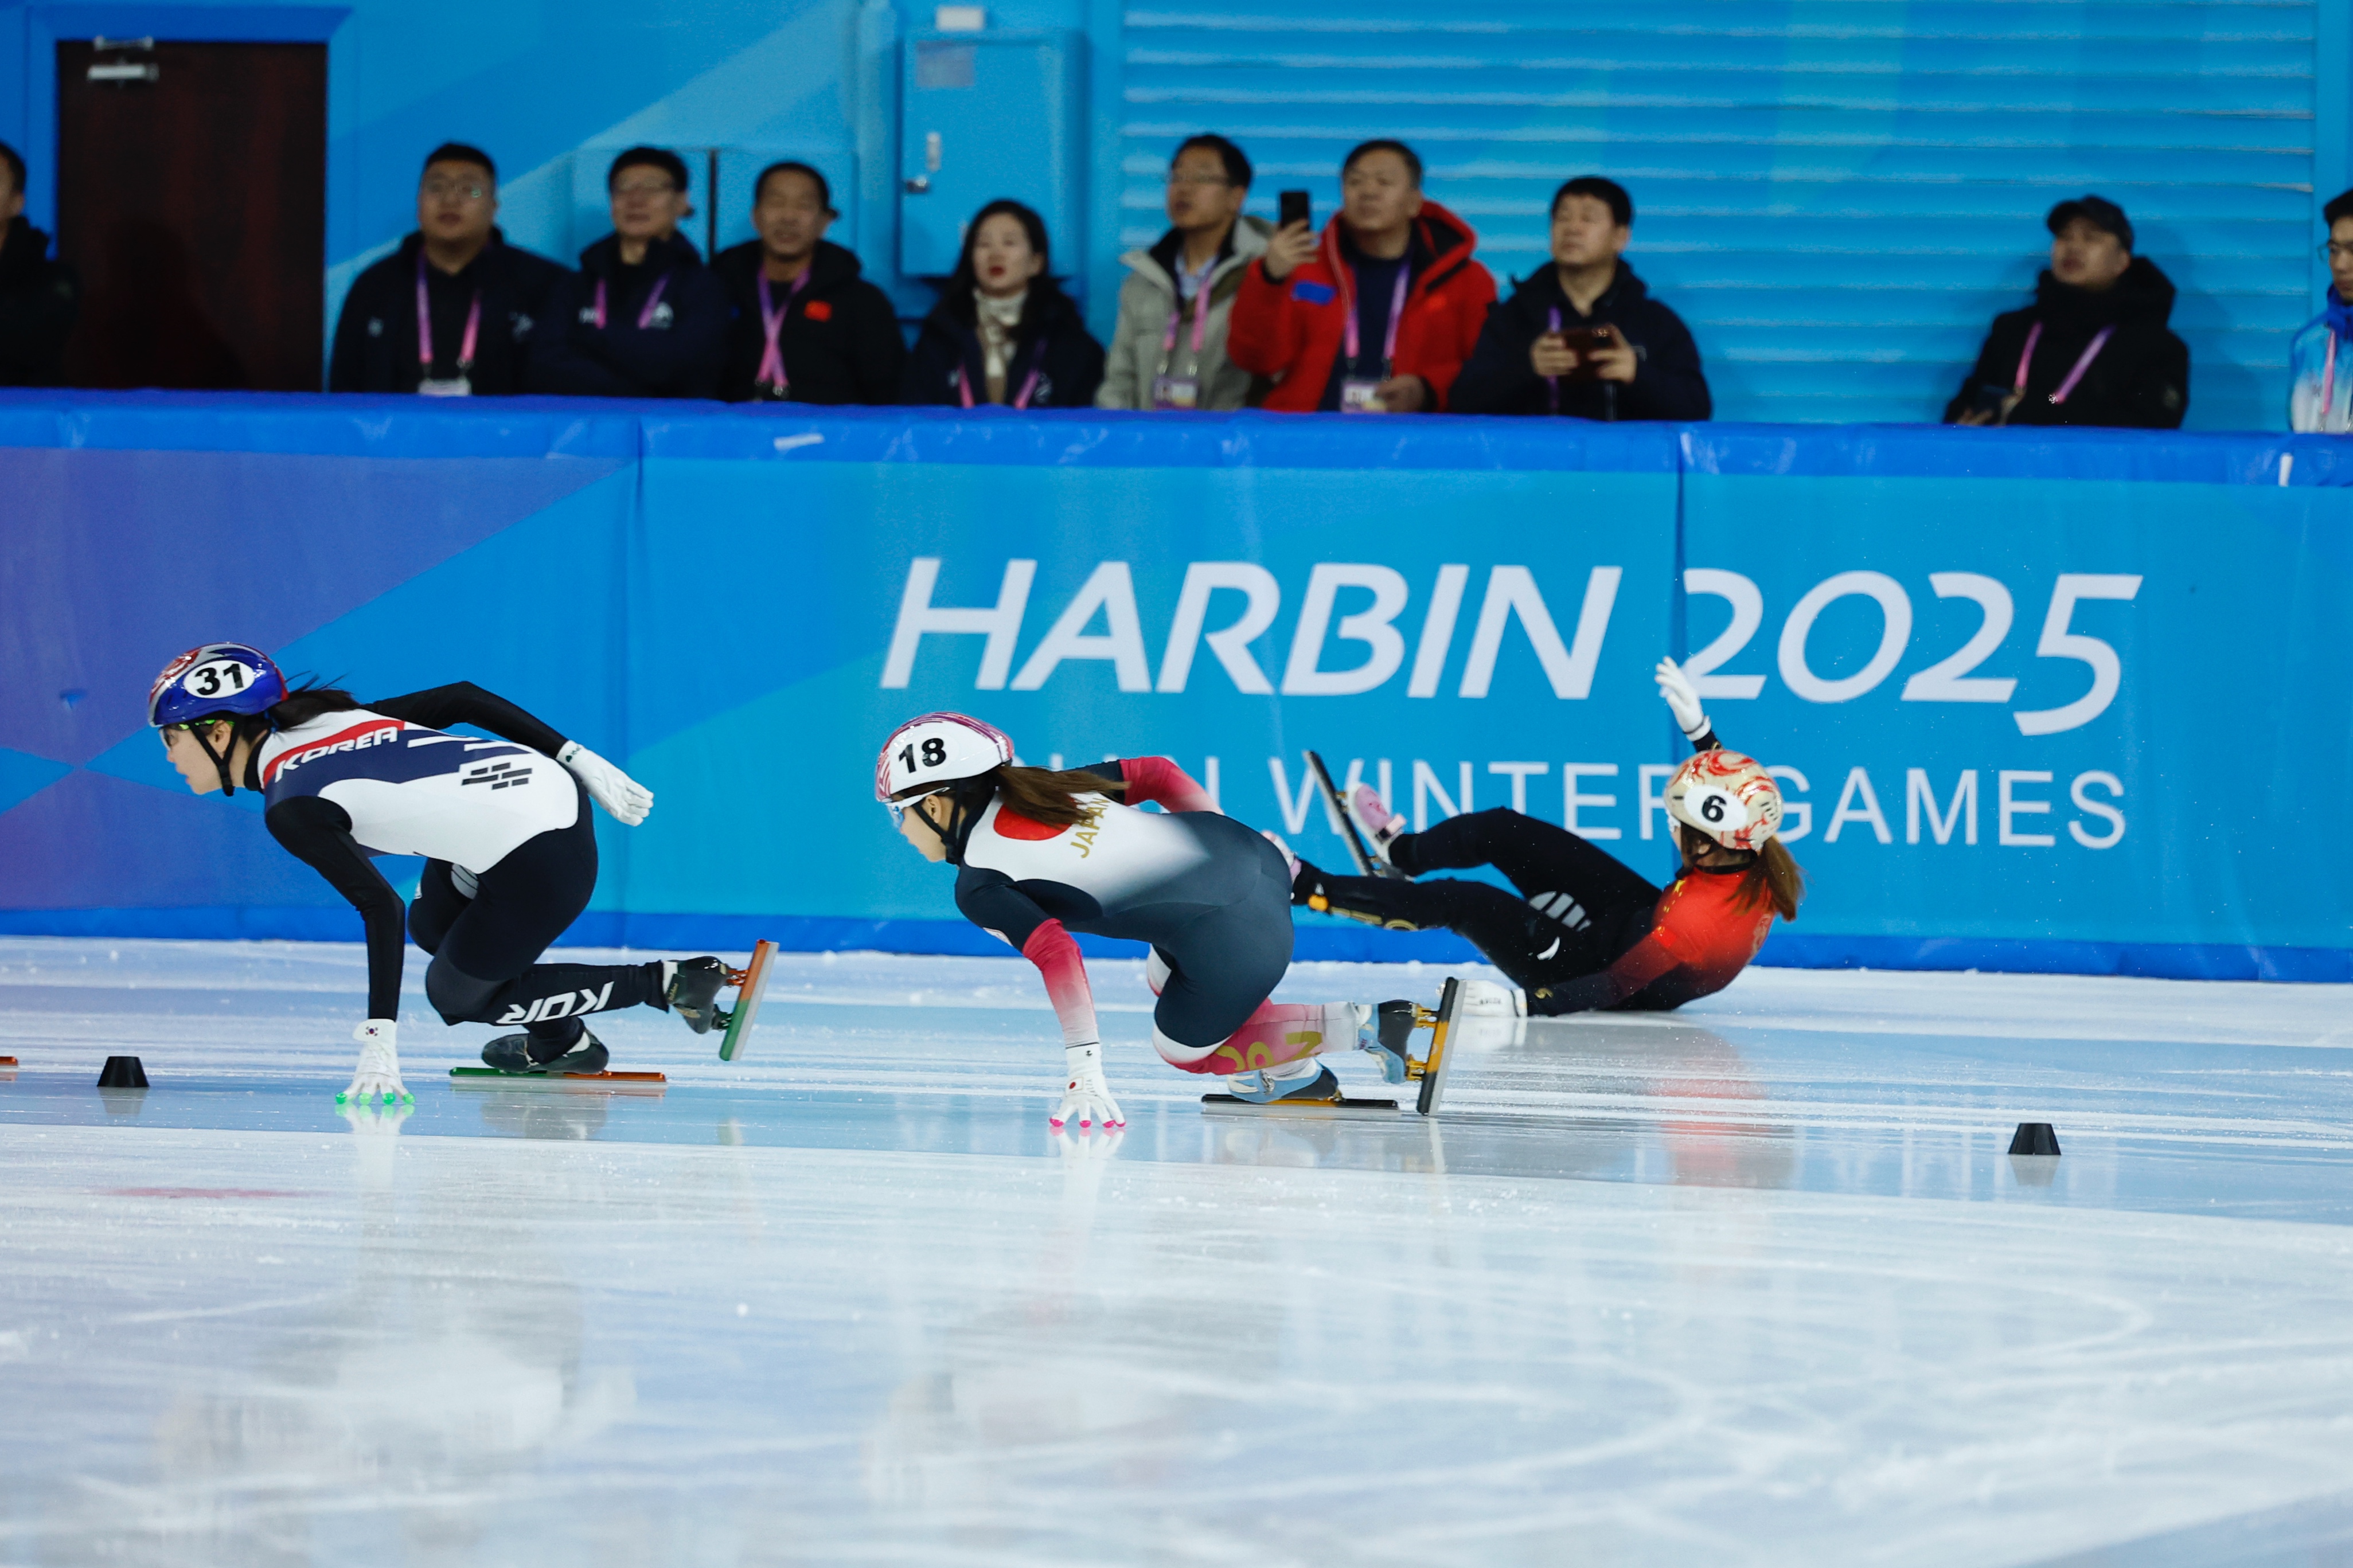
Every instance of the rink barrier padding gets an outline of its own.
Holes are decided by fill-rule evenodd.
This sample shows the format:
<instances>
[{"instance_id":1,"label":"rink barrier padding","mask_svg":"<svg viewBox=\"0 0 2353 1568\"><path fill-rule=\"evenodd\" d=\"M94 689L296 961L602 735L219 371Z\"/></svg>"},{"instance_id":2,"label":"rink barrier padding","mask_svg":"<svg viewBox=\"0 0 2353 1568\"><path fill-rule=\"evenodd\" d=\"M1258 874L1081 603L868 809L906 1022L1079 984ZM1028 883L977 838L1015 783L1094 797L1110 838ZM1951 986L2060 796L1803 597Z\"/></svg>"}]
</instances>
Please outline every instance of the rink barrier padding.
<instances>
[{"instance_id":1,"label":"rink barrier padding","mask_svg":"<svg viewBox=\"0 0 2353 1568\"><path fill-rule=\"evenodd\" d=\"M1034 763L1165 752L1216 790L1224 807L1331 868L1347 858L1305 778L1304 751L1380 784L1415 821L1510 804L1589 833L1655 879L1672 868L1655 792L1683 750L1648 676L1662 650L1700 664L1723 739L1783 771L1790 841L1814 891L1760 957L1781 964L2353 980L2353 880L2328 868L2353 738L2337 664L2353 634L2353 451L2329 437L1883 426L1598 426L1565 421L808 409L579 401L0 393L0 493L11 497L0 630L18 679L0 689L0 932L357 940L357 917L264 833L255 801L188 797L142 721L146 682L181 647L235 634L369 697L469 679L518 700L649 782L660 808L636 831L598 822L605 876L573 942L741 952L764 935L790 947L1002 953L1002 944L955 917L946 875L907 854L870 799L875 739L912 711L964 708L1005 726ZM1299 957L1460 962L1471 950L1446 933L1388 933L1301 911Z\"/></svg>"}]
</instances>

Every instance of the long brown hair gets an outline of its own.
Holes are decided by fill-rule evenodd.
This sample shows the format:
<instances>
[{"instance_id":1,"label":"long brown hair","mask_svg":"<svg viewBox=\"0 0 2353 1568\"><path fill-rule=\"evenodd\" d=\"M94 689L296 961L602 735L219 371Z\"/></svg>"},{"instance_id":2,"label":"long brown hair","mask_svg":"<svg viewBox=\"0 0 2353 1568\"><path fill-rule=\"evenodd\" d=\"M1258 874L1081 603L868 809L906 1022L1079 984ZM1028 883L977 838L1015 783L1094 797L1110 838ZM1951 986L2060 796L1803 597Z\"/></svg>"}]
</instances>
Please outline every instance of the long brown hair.
<instances>
[{"instance_id":1,"label":"long brown hair","mask_svg":"<svg viewBox=\"0 0 2353 1568\"><path fill-rule=\"evenodd\" d=\"M1778 838L1772 838L1742 867L1736 896L1746 908L1768 901L1781 920L1794 923L1806 891L1806 879L1799 864ZM1677 846L1684 852L1686 864L1693 864L1692 856L1699 845L1712 842L1684 824L1676 821Z\"/></svg>"},{"instance_id":2,"label":"long brown hair","mask_svg":"<svg viewBox=\"0 0 2353 1568\"><path fill-rule=\"evenodd\" d=\"M993 778L1005 809L1041 824L1057 827L1076 826L1089 820L1093 812L1075 797L1084 794L1113 795L1125 791L1126 784L1086 771L1054 771L1007 763L985 777Z\"/></svg>"}]
</instances>

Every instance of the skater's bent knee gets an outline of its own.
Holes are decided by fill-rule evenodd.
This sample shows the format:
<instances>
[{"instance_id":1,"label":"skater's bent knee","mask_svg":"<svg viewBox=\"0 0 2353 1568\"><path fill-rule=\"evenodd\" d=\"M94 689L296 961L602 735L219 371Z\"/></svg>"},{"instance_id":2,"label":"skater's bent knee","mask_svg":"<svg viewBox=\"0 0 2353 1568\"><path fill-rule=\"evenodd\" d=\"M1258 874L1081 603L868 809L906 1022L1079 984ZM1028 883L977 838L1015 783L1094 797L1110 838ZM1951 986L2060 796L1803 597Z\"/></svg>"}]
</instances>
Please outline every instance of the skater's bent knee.
<instances>
[{"instance_id":1,"label":"skater's bent knee","mask_svg":"<svg viewBox=\"0 0 2353 1568\"><path fill-rule=\"evenodd\" d=\"M437 957L427 968L426 982L427 997L446 1024L489 1021L492 1000L506 983L481 980L464 973L445 959Z\"/></svg>"}]
</instances>

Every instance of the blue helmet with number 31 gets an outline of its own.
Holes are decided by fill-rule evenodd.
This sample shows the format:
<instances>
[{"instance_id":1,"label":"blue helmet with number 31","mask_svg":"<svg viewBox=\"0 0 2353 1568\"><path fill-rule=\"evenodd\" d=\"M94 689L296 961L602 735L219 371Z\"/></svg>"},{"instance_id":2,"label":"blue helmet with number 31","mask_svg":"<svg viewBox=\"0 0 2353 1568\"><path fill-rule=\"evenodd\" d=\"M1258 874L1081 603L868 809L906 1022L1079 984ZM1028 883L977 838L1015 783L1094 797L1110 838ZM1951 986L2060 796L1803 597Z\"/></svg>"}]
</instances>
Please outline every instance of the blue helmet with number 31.
<instances>
[{"instance_id":1,"label":"blue helmet with number 31","mask_svg":"<svg viewBox=\"0 0 2353 1568\"><path fill-rule=\"evenodd\" d=\"M148 721L153 728L182 724L219 715L259 715L287 698L288 689L282 672L268 654L247 645L224 642L200 646L175 658L159 673L151 689Z\"/></svg>"}]
</instances>

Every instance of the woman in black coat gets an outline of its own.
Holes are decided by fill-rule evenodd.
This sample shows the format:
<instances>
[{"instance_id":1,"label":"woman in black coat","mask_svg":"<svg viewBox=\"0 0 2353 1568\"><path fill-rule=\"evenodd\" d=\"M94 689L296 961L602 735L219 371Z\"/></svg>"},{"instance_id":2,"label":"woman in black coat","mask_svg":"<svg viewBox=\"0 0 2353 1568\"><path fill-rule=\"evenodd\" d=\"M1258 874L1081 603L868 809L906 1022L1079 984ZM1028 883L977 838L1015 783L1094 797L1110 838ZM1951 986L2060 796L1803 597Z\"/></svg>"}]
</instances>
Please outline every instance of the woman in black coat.
<instances>
[{"instance_id":1,"label":"woman in black coat","mask_svg":"<svg viewBox=\"0 0 2353 1568\"><path fill-rule=\"evenodd\" d=\"M1091 407L1104 374L1105 352L1086 330L1074 304L1048 273L1050 252L1046 227L1038 214L1017 201L998 200L986 205L967 228L960 258L937 304L925 320L908 363L901 403L970 407L986 403L1015 407Z\"/></svg>"}]
</instances>

